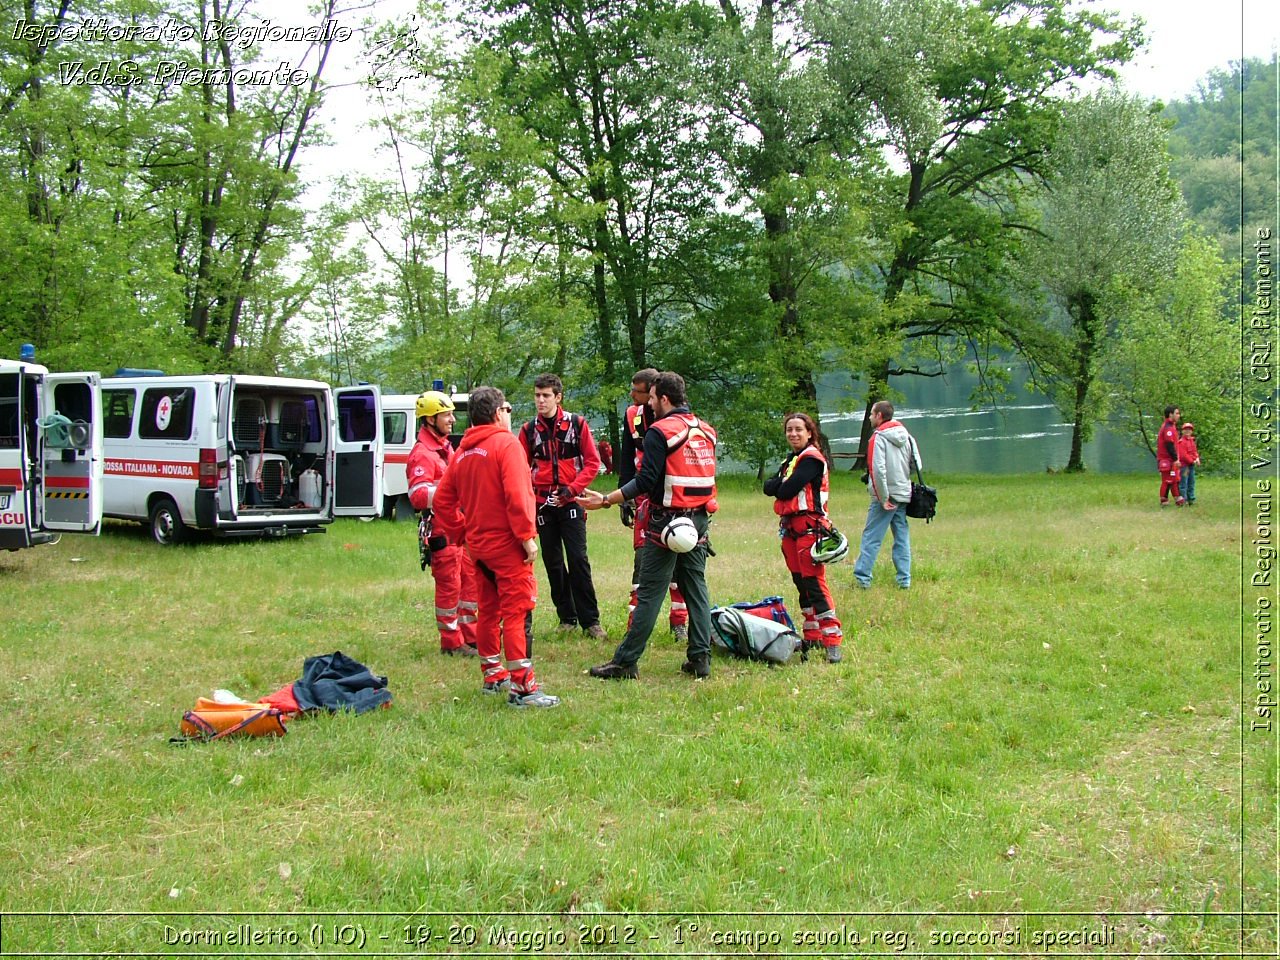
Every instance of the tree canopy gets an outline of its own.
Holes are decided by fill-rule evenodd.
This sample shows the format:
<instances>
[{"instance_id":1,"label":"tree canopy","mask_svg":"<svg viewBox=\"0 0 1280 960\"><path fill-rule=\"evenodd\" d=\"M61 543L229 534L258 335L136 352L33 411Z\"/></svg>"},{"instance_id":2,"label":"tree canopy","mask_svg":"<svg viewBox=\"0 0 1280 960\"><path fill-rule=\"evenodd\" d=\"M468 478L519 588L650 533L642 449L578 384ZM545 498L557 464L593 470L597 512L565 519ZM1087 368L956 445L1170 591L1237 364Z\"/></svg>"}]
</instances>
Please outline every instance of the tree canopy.
<instances>
[{"instance_id":1,"label":"tree canopy","mask_svg":"<svg viewBox=\"0 0 1280 960\"><path fill-rule=\"evenodd\" d=\"M516 391L543 369L563 375L575 406L604 419L616 440L619 404L633 370L647 365L684 372L695 404L721 425L732 456L759 467L777 452L778 417L796 407L817 414L817 376L842 369L861 379L866 407L911 375L938 376L967 357L981 365L998 350L1021 350L1076 427L1069 467L1097 418L1149 402L1112 389L1172 309L1200 334L1230 320L1209 290L1215 269L1200 238L1185 229L1168 174L1167 129L1148 105L1114 92L1084 96L1080 87L1107 81L1143 42L1136 25L1066 0L449 0L400 23L371 24L368 141L385 167L335 184L320 210L303 205L298 162L324 133L316 124L333 30L295 49L296 76L275 76L261 49L207 25L251 25L268 12L259 2L112 0L44 7L30 0L26 19L61 27L87 16L120 25L175 24L165 35L135 34L122 45L81 29L0 35L0 219L9 242L0 249L0 353L32 340L52 366L110 369L117 365L303 373L415 392L439 377L464 389L485 381ZM1175 173L1203 232L1221 242L1233 227L1226 175L1238 155L1268 157L1266 108L1248 122L1245 145L1231 139L1231 104L1258 100L1271 66L1250 61L1210 75L1196 96L1170 106ZM1161 271L1197 278L1195 307L1140 281ZM347 14L325 0L315 24L343 23ZM97 75L68 78L66 63L103 66ZM381 82L390 57L404 82Z\"/></svg>"}]
</instances>

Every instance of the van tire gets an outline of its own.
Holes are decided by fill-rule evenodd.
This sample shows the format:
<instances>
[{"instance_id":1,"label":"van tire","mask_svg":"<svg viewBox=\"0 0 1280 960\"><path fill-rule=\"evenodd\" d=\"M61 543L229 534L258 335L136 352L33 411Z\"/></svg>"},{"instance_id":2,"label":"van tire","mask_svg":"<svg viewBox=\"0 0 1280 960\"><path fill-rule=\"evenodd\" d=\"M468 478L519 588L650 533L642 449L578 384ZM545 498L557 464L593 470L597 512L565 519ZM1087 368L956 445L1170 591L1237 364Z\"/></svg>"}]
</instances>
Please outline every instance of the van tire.
<instances>
[{"instance_id":1,"label":"van tire","mask_svg":"<svg viewBox=\"0 0 1280 960\"><path fill-rule=\"evenodd\" d=\"M394 521L410 520L416 519L416 512L410 504L407 494L400 494L393 497L386 498L387 506L384 515Z\"/></svg>"},{"instance_id":2,"label":"van tire","mask_svg":"<svg viewBox=\"0 0 1280 960\"><path fill-rule=\"evenodd\" d=\"M152 537L155 542L163 546L177 545L185 541L187 533L176 504L173 500L167 497L161 497L154 502L149 513L149 524Z\"/></svg>"}]
</instances>

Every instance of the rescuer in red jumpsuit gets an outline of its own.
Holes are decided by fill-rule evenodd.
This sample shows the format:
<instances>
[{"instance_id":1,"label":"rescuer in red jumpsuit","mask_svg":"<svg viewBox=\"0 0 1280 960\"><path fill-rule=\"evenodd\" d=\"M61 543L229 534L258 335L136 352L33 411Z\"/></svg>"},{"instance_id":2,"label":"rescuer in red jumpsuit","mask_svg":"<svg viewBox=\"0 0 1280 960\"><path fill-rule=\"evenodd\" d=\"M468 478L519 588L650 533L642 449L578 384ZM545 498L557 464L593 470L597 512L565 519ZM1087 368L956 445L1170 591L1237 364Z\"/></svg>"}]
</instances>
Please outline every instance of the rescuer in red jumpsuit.
<instances>
[{"instance_id":1,"label":"rescuer in red jumpsuit","mask_svg":"<svg viewBox=\"0 0 1280 960\"><path fill-rule=\"evenodd\" d=\"M468 412L471 424L464 434L453 463L436 493L436 518L446 536L463 542L476 566L479 607L477 638L483 678L482 692L496 694L507 691L509 704L518 707L556 707L561 700L540 689L536 681L525 630L526 617L536 607L536 582L533 566L538 550L534 495L529 482L529 469L521 444L511 432L511 407L500 390L491 387L480 387L470 393Z\"/></svg>"},{"instance_id":2,"label":"rescuer in red jumpsuit","mask_svg":"<svg viewBox=\"0 0 1280 960\"><path fill-rule=\"evenodd\" d=\"M441 652L447 655L476 656L476 589L474 565L456 542L451 542L440 532L429 527L428 558L435 586L434 611L440 634ZM417 441L406 464L409 500L414 509L424 513L431 525L435 495L442 479L455 454L449 438L455 420L454 405L448 396L438 391L427 391L416 400L415 412L418 428Z\"/></svg>"}]
</instances>

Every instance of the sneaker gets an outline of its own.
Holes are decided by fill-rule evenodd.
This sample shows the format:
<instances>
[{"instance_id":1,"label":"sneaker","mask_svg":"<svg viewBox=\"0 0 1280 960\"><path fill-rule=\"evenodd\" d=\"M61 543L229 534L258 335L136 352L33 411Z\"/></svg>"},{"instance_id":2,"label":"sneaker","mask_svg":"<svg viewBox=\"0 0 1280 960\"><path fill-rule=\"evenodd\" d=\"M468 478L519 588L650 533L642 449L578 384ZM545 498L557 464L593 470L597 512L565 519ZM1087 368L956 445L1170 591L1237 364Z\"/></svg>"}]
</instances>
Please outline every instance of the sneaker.
<instances>
[{"instance_id":1,"label":"sneaker","mask_svg":"<svg viewBox=\"0 0 1280 960\"><path fill-rule=\"evenodd\" d=\"M611 661L601 665L590 667L588 671L590 676L600 679L613 680L636 679L639 671L635 665L625 666Z\"/></svg>"},{"instance_id":2,"label":"sneaker","mask_svg":"<svg viewBox=\"0 0 1280 960\"><path fill-rule=\"evenodd\" d=\"M1176 506L1179 507L1185 506L1187 502L1184 498L1178 498L1176 502Z\"/></svg>"},{"instance_id":3,"label":"sneaker","mask_svg":"<svg viewBox=\"0 0 1280 960\"><path fill-rule=\"evenodd\" d=\"M608 636L601 624L597 623L586 628L586 632L589 637L596 640L607 640Z\"/></svg>"},{"instance_id":4,"label":"sneaker","mask_svg":"<svg viewBox=\"0 0 1280 960\"><path fill-rule=\"evenodd\" d=\"M688 624L677 624L671 626L671 631L674 639L679 642L687 643L688 639Z\"/></svg>"},{"instance_id":5,"label":"sneaker","mask_svg":"<svg viewBox=\"0 0 1280 960\"><path fill-rule=\"evenodd\" d=\"M463 644L459 646L448 648L441 648L441 654L452 656L473 657L478 657L478 652L476 647L468 644Z\"/></svg>"},{"instance_id":6,"label":"sneaker","mask_svg":"<svg viewBox=\"0 0 1280 960\"><path fill-rule=\"evenodd\" d=\"M681 666L681 672L692 675L698 679L703 679L710 676L710 666L709 657L704 655L686 660Z\"/></svg>"},{"instance_id":7,"label":"sneaker","mask_svg":"<svg viewBox=\"0 0 1280 960\"><path fill-rule=\"evenodd\" d=\"M549 694L541 689L538 689L522 694L513 690L509 693L507 702L509 706L521 708L528 707L557 707L560 703L560 698Z\"/></svg>"},{"instance_id":8,"label":"sneaker","mask_svg":"<svg viewBox=\"0 0 1280 960\"><path fill-rule=\"evenodd\" d=\"M825 648L825 656L828 663L834 664L842 662L842 651L840 646L830 646Z\"/></svg>"},{"instance_id":9,"label":"sneaker","mask_svg":"<svg viewBox=\"0 0 1280 960\"><path fill-rule=\"evenodd\" d=\"M864 582L855 579L854 583L857 588L863 590L870 590L871 586L871 582Z\"/></svg>"},{"instance_id":10,"label":"sneaker","mask_svg":"<svg viewBox=\"0 0 1280 960\"><path fill-rule=\"evenodd\" d=\"M562 622L557 626L556 631L559 634L570 634L574 632L578 629L578 625L575 623Z\"/></svg>"},{"instance_id":11,"label":"sneaker","mask_svg":"<svg viewBox=\"0 0 1280 960\"><path fill-rule=\"evenodd\" d=\"M509 677L497 681L486 681L482 682L481 693L494 695L509 692L510 684L510 680Z\"/></svg>"}]
</instances>

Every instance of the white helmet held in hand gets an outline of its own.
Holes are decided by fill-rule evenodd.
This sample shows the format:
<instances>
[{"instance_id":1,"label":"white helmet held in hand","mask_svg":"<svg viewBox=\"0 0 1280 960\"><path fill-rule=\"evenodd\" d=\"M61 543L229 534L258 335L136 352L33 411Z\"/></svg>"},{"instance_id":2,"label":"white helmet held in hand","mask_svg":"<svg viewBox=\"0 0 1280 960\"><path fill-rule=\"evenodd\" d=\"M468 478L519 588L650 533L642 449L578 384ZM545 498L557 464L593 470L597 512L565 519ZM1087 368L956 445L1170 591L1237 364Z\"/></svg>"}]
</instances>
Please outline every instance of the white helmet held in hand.
<instances>
[{"instance_id":1,"label":"white helmet held in hand","mask_svg":"<svg viewBox=\"0 0 1280 960\"><path fill-rule=\"evenodd\" d=\"M818 564L827 564L839 562L847 555L849 547L846 537L833 526L828 530L821 531L812 546L810 552L813 561Z\"/></svg>"},{"instance_id":2,"label":"white helmet held in hand","mask_svg":"<svg viewBox=\"0 0 1280 960\"><path fill-rule=\"evenodd\" d=\"M675 516L663 528L660 534L660 543L669 550L676 553L686 553L692 551L698 543L699 535L696 527L691 519L686 516Z\"/></svg>"}]
</instances>

